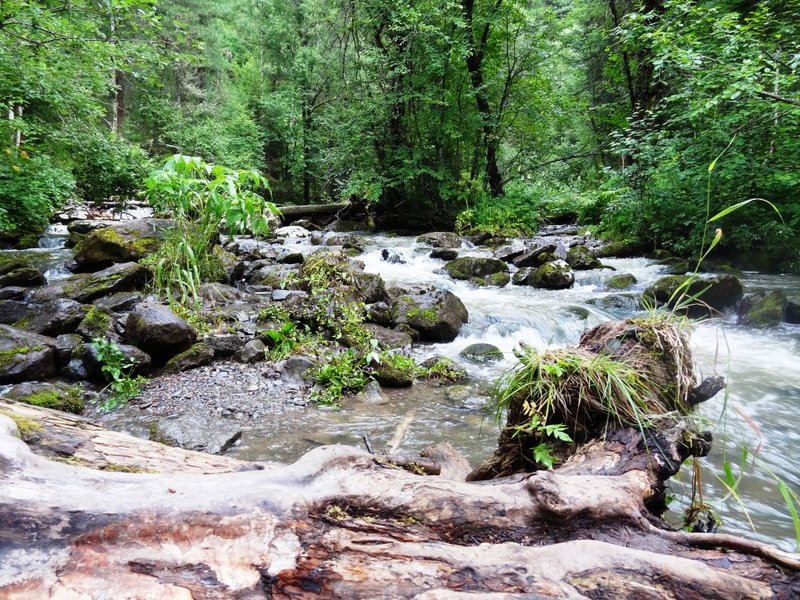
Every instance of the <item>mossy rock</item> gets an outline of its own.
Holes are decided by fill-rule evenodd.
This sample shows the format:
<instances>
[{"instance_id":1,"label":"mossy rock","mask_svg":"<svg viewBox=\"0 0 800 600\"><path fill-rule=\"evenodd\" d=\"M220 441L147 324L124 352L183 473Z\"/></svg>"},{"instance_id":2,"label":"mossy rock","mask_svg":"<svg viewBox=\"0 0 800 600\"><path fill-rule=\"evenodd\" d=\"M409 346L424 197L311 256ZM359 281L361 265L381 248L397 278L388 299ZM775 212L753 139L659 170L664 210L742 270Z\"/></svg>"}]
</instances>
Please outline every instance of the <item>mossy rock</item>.
<instances>
[{"instance_id":1,"label":"mossy rock","mask_svg":"<svg viewBox=\"0 0 800 600\"><path fill-rule=\"evenodd\" d=\"M490 275L508 272L508 266L504 261L495 258L473 257L467 257L461 257L447 263L444 267L445 270L452 278L462 280L469 280L473 278L484 278Z\"/></svg>"},{"instance_id":2,"label":"mossy rock","mask_svg":"<svg viewBox=\"0 0 800 600\"><path fill-rule=\"evenodd\" d=\"M738 279L731 275L720 275L709 278L694 278L683 275L670 275L661 278L648 287L643 294L643 302L657 305L666 304L671 308L675 307L682 295L686 298L699 297L683 308L688 315L694 317L705 316L712 312L720 312L736 304L743 296L742 286ZM682 294L676 294L676 290L686 284Z\"/></svg>"},{"instance_id":3,"label":"mossy rock","mask_svg":"<svg viewBox=\"0 0 800 600\"><path fill-rule=\"evenodd\" d=\"M450 384L459 382L467 379L468 373L464 368L448 357L444 356L436 356L428 359L421 363L422 377L437 381L442 384Z\"/></svg>"},{"instance_id":4,"label":"mossy rock","mask_svg":"<svg viewBox=\"0 0 800 600\"><path fill-rule=\"evenodd\" d=\"M396 299L392 308L393 321L397 324L405 324L419 332L422 340L427 341L441 342L452 341L457 336L462 324L468 321L468 312L461 300L449 291L437 290L437 291L414 295L405 294Z\"/></svg>"},{"instance_id":5,"label":"mossy rock","mask_svg":"<svg viewBox=\"0 0 800 600\"><path fill-rule=\"evenodd\" d=\"M421 235L417 238L417 242L421 244L427 244L435 248L447 248L456 249L461 247L461 240L459 236L452 232L430 232Z\"/></svg>"},{"instance_id":6,"label":"mossy rock","mask_svg":"<svg viewBox=\"0 0 800 600\"><path fill-rule=\"evenodd\" d=\"M91 306L83 319L77 327L76 333L82 336L85 340L90 341L95 338L100 337L116 338L114 315L109 309L99 306Z\"/></svg>"},{"instance_id":7,"label":"mossy rock","mask_svg":"<svg viewBox=\"0 0 800 600\"><path fill-rule=\"evenodd\" d=\"M644 249L642 246L636 243L627 241L612 241L592 253L598 258L611 258L609 257L625 258L634 257L641 254Z\"/></svg>"},{"instance_id":8,"label":"mossy rock","mask_svg":"<svg viewBox=\"0 0 800 600\"><path fill-rule=\"evenodd\" d=\"M501 350L497 347L491 344L485 343L476 343L468 346L459 353L463 357L475 362L488 362L502 360L504 356Z\"/></svg>"},{"instance_id":9,"label":"mossy rock","mask_svg":"<svg viewBox=\"0 0 800 600\"><path fill-rule=\"evenodd\" d=\"M77 386L67 386L63 384L33 383L23 383L12 386L6 393L4 397L20 402L40 407L48 408L76 414L80 414L84 410L85 404L83 390Z\"/></svg>"},{"instance_id":10,"label":"mossy rock","mask_svg":"<svg viewBox=\"0 0 800 600\"><path fill-rule=\"evenodd\" d=\"M539 288L550 289L565 289L571 287L574 283L574 274L571 268L564 260L556 259L545 264L535 269L531 268L523 269L514 274L512 280L515 285L526 285Z\"/></svg>"},{"instance_id":11,"label":"mossy rock","mask_svg":"<svg viewBox=\"0 0 800 600\"><path fill-rule=\"evenodd\" d=\"M557 247L555 244L547 244L526 251L514 257L512 263L520 269L534 267L538 267L554 259L554 253Z\"/></svg>"},{"instance_id":12,"label":"mossy rock","mask_svg":"<svg viewBox=\"0 0 800 600\"><path fill-rule=\"evenodd\" d=\"M767 292L757 292L743 297L738 308L738 323L746 326L758 328L765 328L777 325L784 319L787 303L786 295L780 289Z\"/></svg>"},{"instance_id":13,"label":"mossy rock","mask_svg":"<svg viewBox=\"0 0 800 600\"><path fill-rule=\"evenodd\" d=\"M8 272L0 278L0 287L13 286L22 286L31 287L45 284L46 280L44 275L38 268L31 266L23 266Z\"/></svg>"},{"instance_id":14,"label":"mossy rock","mask_svg":"<svg viewBox=\"0 0 800 600\"><path fill-rule=\"evenodd\" d=\"M165 230L172 225L172 221L160 219L142 219L119 222L107 227L93 230L77 243L75 250L75 260L80 270L88 270L105 267L114 263L129 262L135 262L158 250L161 245Z\"/></svg>"},{"instance_id":15,"label":"mossy rock","mask_svg":"<svg viewBox=\"0 0 800 600\"><path fill-rule=\"evenodd\" d=\"M63 283L63 295L82 303L87 303L99 298L116 292L136 290L142 288L149 277L149 271L140 264L131 262L114 265L90 275L77 275Z\"/></svg>"},{"instance_id":16,"label":"mossy rock","mask_svg":"<svg viewBox=\"0 0 800 600\"><path fill-rule=\"evenodd\" d=\"M414 362L410 360L408 366L395 364L390 357L383 360L378 364L373 364L372 368L374 377L382 386L389 387L407 387L413 384L415 373Z\"/></svg>"},{"instance_id":17,"label":"mossy rock","mask_svg":"<svg viewBox=\"0 0 800 600\"><path fill-rule=\"evenodd\" d=\"M47 379L55 375L56 365L55 340L51 338L20 330L4 325L0 325L0 384L34 380Z\"/></svg>"},{"instance_id":18,"label":"mossy rock","mask_svg":"<svg viewBox=\"0 0 800 600\"><path fill-rule=\"evenodd\" d=\"M213 361L215 354L214 349L202 342L193 345L188 349L171 358L166 364L163 369L163 373L167 374L171 374L189 370L208 364Z\"/></svg>"},{"instance_id":19,"label":"mossy rock","mask_svg":"<svg viewBox=\"0 0 800 600\"><path fill-rule=\"evenodd\" d=\"M566 261L573 270L590 270L603 268L603 264L595 257L591 253L587 247L583 245L574 245L567 252Z\"/></svg>"},{"instance_id":20,"label":"mossy rock","mask_svg":"<svg viewBox=\"0 0 800 600\"><path fill-rule=\"evenodd\" d=\"M622 273L618 274L615 274L606 281L605 287L610 290L625 290L636 284L638 281L635 276L629 273Z\"/></svg>"}]
</instances>

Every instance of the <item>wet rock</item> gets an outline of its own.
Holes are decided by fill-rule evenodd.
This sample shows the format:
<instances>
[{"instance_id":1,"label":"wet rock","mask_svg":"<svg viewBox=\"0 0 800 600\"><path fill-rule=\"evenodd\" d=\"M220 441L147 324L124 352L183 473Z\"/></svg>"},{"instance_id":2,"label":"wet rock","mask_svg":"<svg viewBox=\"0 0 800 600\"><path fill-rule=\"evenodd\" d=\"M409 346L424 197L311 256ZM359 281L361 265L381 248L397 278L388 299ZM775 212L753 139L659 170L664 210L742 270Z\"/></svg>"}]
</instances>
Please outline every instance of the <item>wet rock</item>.
<instances>
[{"instance_id":1,"label":"wet rock","mask_svg":"<svg viewBox=\"0 0 800 600\"><path fill-rule=\"evenodd\" d=\"M403 364L399 364L388 358L378 363L372 363L373 378L382 386L395 388L407 387L413 384L415 374L414 369L414 363L409 359L409 366L407 367Z\"/></svg>"},{"instance_id":2,"label":"wet rock","mask_svg":"<svg viewBox=\"0 0 800 600\"><path fill-rule=\"evenodd\" d=\"M28 292L27 288L18 286L7 286L5 287L0 287L0 300L23 300Z\"/></svg>"},{"instance_id":3,"label":"wet rock","mask_svg":"<svg viewBox=\"0 0 800 600\"><path fill-rule=\"evenodd\" d=\"M640 245L629 242L611 242L592 252L596 258L608 258L612 257L625 258L633 257L641 255L643 249Z\"/></svg>"},{"instance_id":4,"label":"wet rock","mask_svg":"<svg viewBox=\"0 0 800 600\"><path fill-rule=\"evenodd\" d=\"M90 311L88 307L68 298L62 298L48 301L38 305L32 305L27 315L16 324L18 328L52 337L62 334L74 332Z\"/></svg>"},{"instance_id":5,"label":"wet rock","mask_svg":"<svg viewBox=\"0 0 800 600\"><path fill-rule=\"evenodd\" d=\"M430 257L434 259L438 259L448 261L452 261L458 258L458 251L454 249L448 248L438 248L431 250Z\"/></svg>"},{"instance_id":6,"label":"wet rock","mask_svg":"<svg viewBox=\"0 0 800 600\"><path fill-rule=\"evenodd\" d=\"M409 334L405 332L393 330L373 323L364 324L365 329L369 332L371 337L377 340L380 348L385 350L406 348L410 346L413 340Z\"/></svg>"},{"instance_id":7,"label":"wet rock","mask_svg":"<svg viewBox=\"0 0 800 600\"><path fill-rule=\"evenodd\" d=\"M391 307L385 302L378 302L365 305L366 319L370 322L387 327L391 325L392 323Z\"/></svg>"},{"instance_id":8,"label":"wet rock","mask_svg":"<svg viewBox=\"0 0 800 600\"><path fill-rule=\"evenodd\" d=\"M455 279L464 280L469 280L475 278L482 278L497 273L504 273L508 271L508 267L506 263L501 260L494 258L470 257L461 257L446 264L444 268L447 273Z\"/></svg>"},{"instance_id":9,"label":"wet rock","mask_svg":"<svg viewBox=\"0 0 800 600\"><path fill-rule=\"evenodd\" d=\"M359 299L366 304L372 304L378 302L384 302L386 299L386 292L384 280L380 275L366 272L355 272L353 276Z\"/></svg>"},{"instance_id":10,"label":"wet rock","mask_svg":"<svg viewBox=\"0 0 800 600\"><path fill-rule=\"evenodd\" d=\"M20 286L31 287L45 284L46 280L44 275L38 268L31 266L26 266L15 269L8 272L0 277L0 287L11 286Z\"/></svg>"},{"instance_id":11,"label":"wet rock","mask_svg":"<svg viewBox=\"0 0 800 600\"><path fill-rule=\"evenodd\" d=\"M222 454L235 444L241 438L242 430L238 425L229 420L204 415L188 413L156 422L151 429L151 440L186 449L205 452L212 454Z\"/></svg>"},{"instance_id":12,"label":"wet rock","mask_svg":"<svg viewBox=\"0 0 800 600\"><path fill-rule=\"evenodd\" d=\"M489 275L484 278L474 278L470 280L479 285L482 285L498 287L502 287L508 284L511 279L511 275L506 272L500 272Z\"/></svg>"},{"instance_id":13,"label":"wet rock","mask_svg":"<svg viewBox=\"0 0 800 600\"><path fill-rule=\"evenodd\" d=\"M590 299L588 302L593 305L609 310L616 310L629 312L639 310L640 308L640 299L638 295L634 294L611 294L602 297Z\"/></svg>"},{"instance_id":14,"label":"wet rock","mask_svg":"<svg viewBox=\"0 0 800 600\"><path fill-rule=\"evenodd\" d=\"M574 273L568 264L562 260L558 259L547 263L535 269L531 268L523 269L514 274L512 281L515 285L526 285L534 287L549 289L565 289L571 287L574 282Z\"/></svg>"},{"instance_id":15,"label":"wet rock","mask_svg":"<svg viewBox=\"0 0 800 600\"><path fill-rule=\"evenodd\" d=\"M117 346L123 355L125 362L132 364L131 375L147 373L152 368L152 357L147 353L135 346L127 344L117 344Z\"/></svg>"},{"instance_id":16,"label":"wet rock","mask_svg":"<svg viewBox=\"0 0 800 600\"><path fill-rule=\"evenodd\" d=\"M668 266L664 271L666 274L673 275L684 275L693 270L687 261L673 257L659 262Z\"/></svg>"},{"instance_id":17,"label":"wet rock","mask_svg":"<svg viewBox=\"0 0 800 600\"><path fill-rule=\"evenodd\" d=\"M406 262L405 258L401 254L394 252L389 251L388 249L384 248L381 252L381 256L382 260L387 262L391 264L405 264Z\"/></svg>"},{"instance_id":18,"label":"wet rock","mask_svg":"<svg viewBox=\"0 0 800 600\"><path fill-rule=\"evenodd\" d=\"M421 244L427 244L436 248L454 248L456 249L461 247L461 240L458 235L452 232L431 232L419 236L416 241Z\"/></svg>"},{"instance_id":19,"label":"wet rock","mask_svg":"<svg viewBox=\"0 0 800 600\"><path fill-rule=\"evenodd\" d=\"M800 324L800 296L797 295L793 296L788 296L787 301L785 315L785 322L792 324Z\"/></svg>"},{"instance_id":20,"label":"wet rock","mask_svg":"<svg viewBox=\"0 0 800 600\"><path fill-rule=\"evenodd\" d=\"M160 247L166 230L174 224L171 220L157 219L140 219L119 222L107 227L93 230L77 243L74 258L79 271L94 270L107 267L114 263L134 262L154 252Z\"/></svg>"},{"instance_id":21,"label":"wet rock","mask_svg":"<svg viewBox=\"0 0 800 600\"><path fill-rule=\"evenodd\" d=\"M393 329L398 332L404 333L410 336L413 342L420 342L421 338L420 332L407 324L401 323L396 325Z\"/></svg>"},{"instance_id":22,"label":"wet rock","mask_svg":"<svg viewBox=\"0 0 800 600\"><path fill-rule=\"evenodd\" d=\"M292 282L298 281L298 269L293 265L266 265L262 266L245 276L246 281L254 286L258 285L273 289L292 289Z\"/></svg>"},{"instance_id":23,"label":"wet rock","mask_svg":"<svg viewBox=\"0 0 800 600\"><path fill-rule=\"evenodd\" d=\"M765 291L747 294L742 298L737 307L738 319L739 324L751 327L762 328L772 327L779 324L784 318L787 302L786 294L779 290Z\"/></svg>"},{"instance_id":24,"label":"wet rock","mask_svg":"<svg viewBox=\"0 0 800 600\"><path fill-rule=\"evenodd\" d=\"M245 293L232 286L225 284L215 282L201 284L198 289L199 294L202 299L212 305L221 305L241 303L254 301L255 297Z\"/></svg>"},{"instance_id":25,"label":"wet rock","mask_svg":"<svg viewBox=\"0 0 800 600\"><path fill-rule=\"evenodd\" d=\"M459 355L469 360L476 362L487 362L501 360L504 358L502 351L497 346L486 343L476 343L468 346L461 351Z\"/></svg>"},{"instance_id":26,"label":"wet rock","mask_svg":"<svg viewBox=\"0 0 800 600\"><path fill-rule=\"evenodd\" d=\"M215 356L215 352L213 348L204 343L200 342L193 345L188 349L169 359L163 369L163 373L168 374L172 374L197 368L212 362Z\"/></svg>"},{"instance_id":27,"label":"wet rock","mask_svg":"<svg viewBox=\"0 0 800 600\"><path fill-rule=\"evenodd\" d=\"M401 295L394 303L392 309L393 320L397 324L405 324L419 332L422 340L427 341L441 342L452 341L457 336L462 324L468 321L468 313L462 301L449 291L440 290L418 295Z\"/></svg>"},{"instance_id":28,"label":"wet rock","mask_svg":"<svg viewBox=\"0 0 800 600\"><path fill-rule=\"evenodd\" d=\"M493 254L495 258L502 260L505 262L511 262L523 254L528 248L523 244L519 242L514 243L502 246L496 249Z\"/></svg>"},{"instance_id":29,"label":"wet rock","mask_svg":"<svg viewBox=\"0 0 800 600\"><path fill-rule=\"evenodd\" d=\"M88 303L101 297L119 292L136 290L142 288L149 276L149 271L143 266L134 262L117 264L89 275L81 275L75 276L64 282L61 288L63 295L82 303Z\"/></svg>"},{"instance_id":30,"label":"wet rock","mask_svg":"<svg viewBox=\"0 0 800 600\"><path fill-rule=\"evenodd\" d=\"M79 387L58 383L33 383L27 382L12 386L5 394L5 398L32 405L76 414L80 414L85 406L83 390Z\"/></svg>"},{"instance_id":31,"label":"wet rock","mask_svg":"<svg viewBox=\"0 0 800 600\"><path fill-rule=\"evenodd\" d=\"M512 262L516 267L521 268L538 267L553 259L556 248L556 244L546 244L526 251L514 258Z\"/></svg>"},{"instance_id":32,"label":"wet rock","mask_svg":"<svg viewBox=\"0 0 800 600\"><path fill-rule=\"evenodd\" d=\"M277 261L280 264L299 265L304 262L305 258L303 254L299 252L287 252L279 254Z\"/></svg>"},{"instance_id":33,"label":"wet rock","mask_svg":"<svg viewBox=\"0 0 800 600\"><path fill-rule=\"evenodd\" d=\"M0 325L0 384L36 380L46 379L55 375L56 369L55 339L24 331L5 325Z\"/></svg>"},{"instance_id":34,"label":"wet rock","mask_svg":"<svg viewBox=\"0 0 800 600\"><path fill-rule=\"evenodd\" d=\"M265 360L266 356L266 347L262 341L257 339L255 339L248 342L239 350L233 354L233 360L242 363L253 363L259 361Z\"/></svg>"},{"instance_id":35,"label":"wet rock","mask_svg":"<svg viewBox=\"0 0 800 600\"><path fill-rule=\"evenodd\" d=\"M341 233L364 232L370 231L373 227L370 223L363 221L355 221L339 219L336 219L324 228L328 231Z\"/></svg>"},{"instance_id":36,"label":"wet rock","mask_svg":"<svg viewBox=\"0 0 800 600\"><path fill-rule=\"evenodd\" d=\"M103 297L97 299L93 301L94 305L106 308L117 313L126 313L132 310L142 301L143 297L141 293L132 291L119 292Z\"/></svg>"},{"instance_id":37,"label":"wet rock","mask_svg":"<svg viewBox=\"0 0 800 600\"><path fill-rule=\"evenodd\" d=\"M699 295L699 300L693 303L687 311L690 316L703 316L715 311L720 312L727 308L735 305L743 296L742 286L738 279L731 275L723 275L707 278L694 278L682 275L669 275L661 278L648 287L643 294L643 301L658 305L669 304L671 308L681 299L674 296L677 289L691 279L691 283L683 290L686 298Z\"/></svg>"},{"instance_id":38,"label":"wet rock","mask_svg":"<svg viewBox=\"0 0 800 600\"><path fill-rule=\"evenodd\" d=\"M356 250L360 253L363 252L366 242L363 237L351 235L338 234L336 235L329 235L324 240L324 246L341 246L344 250L352 249Z\"/></svg>"},{"instance_id":39,"label":"wet rock","mask_svg":"<svg viewBox=\"0 0 800 600\"><path fill-rule=\"evenodd\" d=\"M589 249L583 245L577 245L570 247L566 254L566 261L573 270L589 270L603 268L602 263L590 253Z\"/></svg>"},{"instance_id":40,"label":"wet rock","mask_svg":"<svg viewBox=\"0 0 800 600\"><path fill-rule=\"evenodd\" d=\"M381 405L388 404L390 401L384 392L380 384L376 381L372 379L353 399L354 401L368 404Z\"/></svg>"},{"instance_id":41,"label":"wet rock","mask_svg":"<svg viewBox=\"0 0 800 600\"><path fill-rule=\"evenodd\" d=\"M24 326L24 319L30 314L31 310L29 304L20 300L5 299L0 301L0 323L11 325L17 323Z\"/></svg>"},{"instance_id":42,"label":"wet rock","mask_svg":"<svg viewBox=\"0 0 800 600\"><path fill-rule=\"evenodd\" d=\"M298 355L288 357L284 363L281 373L281 378L284 383L296 385L304 385L311 380L311 371L315 366L315 362L309 357Z\"/></svg>"},{"instance_id":43,"label":"wet rock","mask_svg":"<svg viewBox=\"0 0 800 600\"><path fill-rule=\"evenodd\" d=\"M460 365L448 357L444 356L434 356L422 362L420 366L425 372L425 377L445 384L458 382L466 379L468 375L467 371Z\"/></svg>"},{"instance_id":44,"label":"wet rock","mask_svg":"<svg viewBox=\"0 0 800 600\"><path fill-rule=\"evenodd\" d=\"M627 289L636 284L638 281L635 276L629 273L621 273L614 275L607 280L605 284L606 289L613 290L622 290Z\"/></svg>"},{"instance_id":45,"label":"wet rock","mask_svg":"<svg viewBox=\"0 0 800 600\"><path fill-rule=\"evenodd\" d=\"M229 357L242 348L251 338L237 334L229 334L217 333L206 336L203 341L206 345L212 349L217 357Z\"/></svg>"},{"instance_id":46,"label":"wet rock","mask_svg":"<svg viewBox=\"0 0 800 600\"><path fill-rule=\"evenodd\" d=\"M152 356L155 361L162 363L179 353L189 348L196 340L196 332L186 321L173 313L169 308L162 306L147 306L138 308L127 316L126 333L127 342L143 350Z\"/></svg>"},{"instance_id":47,"label":"wet rock","mask_svg":"<svg viewBox=\"0 0 800 600\"><path fill-rule=\"evenodd\" d=\"M55 339L55 345L58 367L60 368L65 366L70 361L73 352L78 346L82 344L84 340L77 334L70 333L58 335Z\"/></svg>"},{"instance_id":48,"label":"wet rock","mask_svg":"<svg viewBox=\"0 0 800 600\"><path fill-rule=\"evenodd\" d=\"M119 341L119 336L116 330L116 324L115 315L108 309L104 307L91 306L83 319L76 328L75 332L89 342L95 338L107 338L113 341Z\"/></svg>"}]
</instances>

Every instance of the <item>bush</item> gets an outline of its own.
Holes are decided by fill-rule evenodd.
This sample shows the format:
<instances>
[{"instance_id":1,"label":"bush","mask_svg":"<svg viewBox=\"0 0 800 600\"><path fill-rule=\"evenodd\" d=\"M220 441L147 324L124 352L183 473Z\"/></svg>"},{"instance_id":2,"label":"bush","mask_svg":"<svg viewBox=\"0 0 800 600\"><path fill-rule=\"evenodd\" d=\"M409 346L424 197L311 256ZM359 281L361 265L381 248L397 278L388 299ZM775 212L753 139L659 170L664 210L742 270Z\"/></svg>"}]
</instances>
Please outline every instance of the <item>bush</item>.
<instances>
[{"instance_id":1,"label":"bush","mask_svg":"<svg viewBox=\"0 0 800 600\"><path fill-rule=\"evenodd\" d=\"M20 233L25 232L40 232L46 227L52 214L61 207L74 189L75 183L69 171L56 166L50 157L46 155L31 156L24 150L6 148L6 160L0 160L0 232Z\"/></svg>"}]
</instances>

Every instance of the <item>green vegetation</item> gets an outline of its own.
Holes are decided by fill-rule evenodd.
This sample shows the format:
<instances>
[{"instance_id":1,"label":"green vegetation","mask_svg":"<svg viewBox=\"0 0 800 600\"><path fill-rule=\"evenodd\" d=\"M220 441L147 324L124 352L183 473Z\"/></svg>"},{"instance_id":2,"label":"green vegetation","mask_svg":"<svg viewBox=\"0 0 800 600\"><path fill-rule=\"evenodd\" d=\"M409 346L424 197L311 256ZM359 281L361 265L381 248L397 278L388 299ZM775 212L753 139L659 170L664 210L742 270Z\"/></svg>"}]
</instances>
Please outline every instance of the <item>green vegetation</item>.
<instances>
[{"instance_id":1,"label":"green vegetation","mask_svg":"<svg viewBox=\"0 0 800 600\"><path fill-rule=\"evenodd\" d=\"M129 400L137 396L146 382L146 378L132 375L136 367L135 361L127 359L118 346L106 338L93 338L91 343L95 351L103 374L109 383L103 391L106 399L97 406L103 411L108 411L124 404Z\"/></svg>"},{"instance_id":2,"label":"green vegetation","mask_svg":"<svg viewBox=\"0 0 800 600\"><path fill-rule=\"evenodd\" d=\"M64 411L79 414L84 410L84 403L80 388L75 387L71 387L65 390L58 388L40 391L24 396L17 398L19 401L36 406Z\"/></svg>"}]
</instances>

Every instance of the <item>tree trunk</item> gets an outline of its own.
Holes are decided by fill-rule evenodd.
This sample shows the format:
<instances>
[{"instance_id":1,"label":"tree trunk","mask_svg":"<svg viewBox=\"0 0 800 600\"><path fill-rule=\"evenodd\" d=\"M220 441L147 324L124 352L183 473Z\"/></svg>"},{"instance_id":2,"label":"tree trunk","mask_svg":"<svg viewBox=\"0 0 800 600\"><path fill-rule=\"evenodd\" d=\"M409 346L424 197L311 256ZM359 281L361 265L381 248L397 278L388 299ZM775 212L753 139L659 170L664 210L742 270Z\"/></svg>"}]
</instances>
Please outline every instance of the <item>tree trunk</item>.
<instances>
[{"instance_id":1,"label":"tree trunk","mask_svg":"<svg viewBox=\"0 0 800 600\"><path fill-rule=\"evenodd\" d=\"M645 505L658 479L633 430L627 438L589 443L568 466L478 485L411 473L373 455L345 446L318 447L290 466L255 466L256 470L213 474L108 472L52 461L36 455L16 434L14 421L0 414L0 596L6 599L99 597L121 599L334 598L586 598L795 598L800 589L796 578L800 557L732 537L662 531ZM15 416L28 435L54 412L28 407L25 420ZM51 422L40 430L42 437L59 427ZM433 461L442 453L428 452Z\"/></svg>"}]
</instances>

